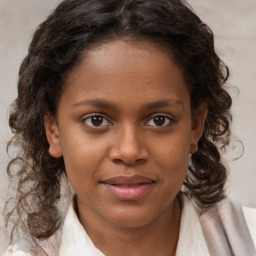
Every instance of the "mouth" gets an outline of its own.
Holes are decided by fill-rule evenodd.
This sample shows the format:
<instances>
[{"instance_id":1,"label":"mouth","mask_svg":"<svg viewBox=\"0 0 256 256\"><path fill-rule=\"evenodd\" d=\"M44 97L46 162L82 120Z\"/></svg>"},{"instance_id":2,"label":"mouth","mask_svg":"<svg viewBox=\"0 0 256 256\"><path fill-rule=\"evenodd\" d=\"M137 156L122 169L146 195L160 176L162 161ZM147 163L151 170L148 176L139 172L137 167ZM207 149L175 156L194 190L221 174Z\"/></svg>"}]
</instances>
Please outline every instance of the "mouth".
<instances>
[{"instance_id":1,"label":"mouth","mask_svg":"<svg viewBox=\"0 0 256 256\"><path fill-rule=\"evenodd\" d=\"M155 183L155 181L149 178L142 176L136 175L134 176L121 176L113 177L109 179L102 181L101 184L104 185L108 192L109 192L116 198L120 200L125 200L127 201L132 200L136 200L146 195L153 186Z\"/></svg>"}]
</instances>

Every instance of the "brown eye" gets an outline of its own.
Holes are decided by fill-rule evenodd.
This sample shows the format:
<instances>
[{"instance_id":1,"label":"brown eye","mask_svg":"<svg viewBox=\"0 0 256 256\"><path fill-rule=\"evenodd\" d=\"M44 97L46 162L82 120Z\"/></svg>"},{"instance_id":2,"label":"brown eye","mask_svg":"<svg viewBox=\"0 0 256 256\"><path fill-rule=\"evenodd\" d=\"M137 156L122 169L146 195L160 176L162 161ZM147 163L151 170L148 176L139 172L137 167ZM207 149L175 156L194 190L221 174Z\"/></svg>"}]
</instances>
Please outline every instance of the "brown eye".
<instances>
[{"instance_id":1,"label":"brown eye","mask_svg":"<svg viewBox=\"0 0 256 256\"><path fill-rule=\"evenodd\" d=\"M99 116L95 116L91 117L91 123L95 126L100 126L103 122L103 117Z\"/></svg>"},{"instance_id":2,"label":"brown eye","mask_svg":"<svg viewBox=\"0 0 256 256\"><path fill-rule=\"evenodd\" d=\"M153 118L154 122L157 126L163 126L165 124L166 118L167 117L161 116L157 116Z\"/></svg>"},{"instance_id":3,"label":"brown eye","mask_svg":"<svg viewBox=\"0 0 256 256\"><path fill-rule=\"evenodd\" d=\"M174 122L171 118L163 115L158 115L153 117L145 124L148 126L159 127L163 127L167 126L171 123Z\"/></svg>"},{"instance_id":4,"label":"brown eye","mask_svg":"<svg viewBox=\"0 0 256 256\"><path fill-rule=\"evenodd\" d=\"M107 119L102 116L98 115L92 115L94 116L90 116L84 119L83 122L87 125L91 127L101 127L110 126L111 124Z\"/></svg>"}]
</instances>

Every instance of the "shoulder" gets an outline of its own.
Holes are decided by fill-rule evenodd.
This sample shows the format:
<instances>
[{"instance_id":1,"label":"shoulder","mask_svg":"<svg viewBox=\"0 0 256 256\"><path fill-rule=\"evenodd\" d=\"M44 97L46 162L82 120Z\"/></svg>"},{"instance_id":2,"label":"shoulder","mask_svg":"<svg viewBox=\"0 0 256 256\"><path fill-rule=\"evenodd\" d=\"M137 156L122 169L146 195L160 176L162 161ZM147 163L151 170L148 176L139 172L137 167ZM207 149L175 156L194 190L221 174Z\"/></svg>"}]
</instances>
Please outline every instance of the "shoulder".
<instances>
[{"instance_id":1,"label":"shoulder","mask_svg":"<svg viewBox=\"0 0 256 256\"><path fill-rule=\"evenodd\" d=\"M17 245L12 245L8 247L7 250L0 256L31 256L31 254L25 252L20 249L19 249Z\"/></svg>"},{"instance_id":2,"label":"shoulder","mask_svg":"<svg viewBox=\"0 0 256 256\"><path fill-rule=\"evenodd\" d=\"M255 246L256 248L256 210L255 208L251 208L243 206L242 208L246 222L252 238Z\"/></svg>"},{"instance_id":3,"label":"shoulder","mask_svg":"<svg viewBox=\"0 0 256 256\"><path fill-rule=\"evenodd\" d=\"M225 198L211 206L203 208L199 206L192 200L199 218L200 223L204 234L205 239L208 245L209 251L212 251L213 255L223 255L220 251L233 251L235 255L256 255L255 249L256 245L256 213L254 209L242 207L239 203L232 199ZM215 253L217 248L219 250L219 254Z\"/></svg>"}]
</instances>

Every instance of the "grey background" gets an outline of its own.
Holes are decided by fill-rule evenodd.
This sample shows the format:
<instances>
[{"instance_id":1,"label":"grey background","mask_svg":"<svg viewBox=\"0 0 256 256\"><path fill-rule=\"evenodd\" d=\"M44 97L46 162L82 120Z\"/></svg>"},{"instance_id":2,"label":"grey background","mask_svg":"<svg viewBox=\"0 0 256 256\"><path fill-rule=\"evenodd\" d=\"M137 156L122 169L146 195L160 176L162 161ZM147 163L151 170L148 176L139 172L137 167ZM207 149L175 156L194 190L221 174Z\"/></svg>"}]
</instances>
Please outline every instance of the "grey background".
<instances>
[{"instance_id":1,"label":"grey background","mask_svg":"<svg viewBox=\"0 0 256 256\"><path fill-rule=\"evenodd\" d=\"M227 161L230 167L230 175L227 186L227 190L230 197L235 197L241 204L249 206L256 207L255 184L256 172L255 168L256 158L255 148L256 142L256 17L256 0L189 0L189 2L199 15L212 29L215 35L217 52L228 65L231 71L230 84L237 87L241 93L234 89L230 91L234 100L232 114L233 112L234 121L232 126L233 134L242 140L245 148L243 157L236 161L231 161L230 158L238 153L239 149L231 150L231 153L227 154ZM8 184L6 173L6 168L8 161L8 157L5 151L6 143L10 139L11 135L8 125L8 116L9 106L16 96L16 90L17 76L20 63L25 56L33 32L39 23L45 19L49 13L59 1L55 0L0 0L0 253L3 251L7 243L3 225L3 218L1 213L7 193L6 189Z\"/></svg>"}]
</instances>

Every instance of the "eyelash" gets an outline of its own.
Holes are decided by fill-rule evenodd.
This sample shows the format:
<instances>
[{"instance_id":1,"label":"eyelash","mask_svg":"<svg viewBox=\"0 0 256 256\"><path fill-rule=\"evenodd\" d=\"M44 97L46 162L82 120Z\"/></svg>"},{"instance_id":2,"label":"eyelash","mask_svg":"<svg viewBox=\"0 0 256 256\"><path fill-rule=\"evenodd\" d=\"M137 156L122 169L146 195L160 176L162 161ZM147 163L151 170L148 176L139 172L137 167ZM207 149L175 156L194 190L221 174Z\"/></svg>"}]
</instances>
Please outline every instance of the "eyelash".
<instances>
[{"instance_id":1,"label":"eyelash","mask_svg":"<svg viewBox=\"0 0 256 256\"><path fill-rule=\"evenodd\" d=\"M172 118L168 116L159 114L158 115L152 116L146 123L147 126L153 126L151 127L161 128L169 126L171 124L175 123L175 120ZM164 118L165 120L164 119L164 124L162 125L147 125L152 119L153 123L155 118ZM167 124L165 123L168 122Z\"/></svg>"},{"instance_id":2,"label":"eyelash","mask_svg":"<svg viewBox=\"0 0 256 256\"><path fill-rule=\"evenodd\" d=\"M87 118L82 119L82 123L84 123L89 127L95 129L99 128L98 129L107 127L112 125L112 123L106 118L101 114L94 114L92 115L85 117ZM171 124L175 123L175 120L172 118L163 114L157 114L159 115L151 116L150 118L145 124L146 126L160 128L166 127L170 125ZM162 118L162 116L165 120L163 125L149 125L149 123L153 120L154 123L154 118ZM93 121L92 118L95 118L93 117L102 119L102 122L107 122L107 124L102 125L102 123L101 122L98 126L93 124L92 121ZM87 122L88 120L90 123L89 125ZM167 124L165 123L168 122Z\"/></svg>"},{"instance_id":3,"label":"eyelash","mask_svg":"<svg viewBox=\"0 0 256 256\"><path fill-rule=\"evenodd\" d=\"M82 120L82 123L84 123L88 126L94 128L94 129L100 127L100 128L110 126L112 125L111 122L108 121L107 118L106 119L103 115L99 114L94 114L92 115L91 115L87 117ZM91 119L95 117L96 118L102 118L103 122L107 122L108 123L107 125L103 125L102 127L101 123L99 126L95 125L92 124L92 122L93 120ZM85 123L89 120L91 124Z\"/></svg>"}]
</instances>

